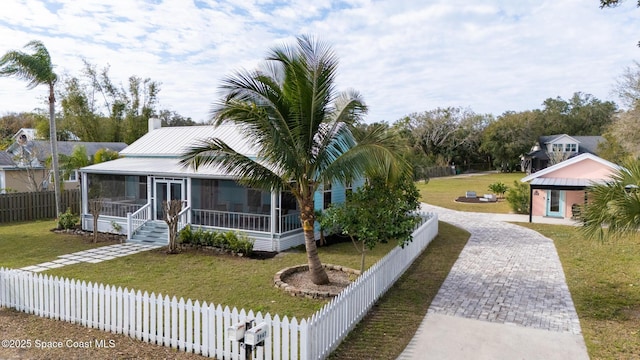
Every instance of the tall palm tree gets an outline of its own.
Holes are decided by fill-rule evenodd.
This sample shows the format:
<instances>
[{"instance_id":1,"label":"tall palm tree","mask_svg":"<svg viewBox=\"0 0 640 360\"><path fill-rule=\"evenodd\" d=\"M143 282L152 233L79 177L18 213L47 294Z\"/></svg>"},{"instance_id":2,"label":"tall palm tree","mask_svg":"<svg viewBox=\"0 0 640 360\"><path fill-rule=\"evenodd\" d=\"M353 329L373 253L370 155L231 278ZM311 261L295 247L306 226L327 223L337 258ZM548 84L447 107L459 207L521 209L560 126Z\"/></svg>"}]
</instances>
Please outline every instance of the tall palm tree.
<instances>
[{"instance_id":1,"label":"tall palm tree","mask_svg":"<svg viewBox=\"0 0 640 360\"><path fill-rule=\"evenodd\" d=\"M20 51L13 50L9 51L0 58L0 76L15 76L20 79L28 81L27 89L32 89L39 85L46 84L49 88L49 117L50 139L55 190L56 211L57 217L62 213L61 204L61 185L58 162L57 135L55 119L55 103L54 86L57 80L57 76L54 72L49 52L41 41L33 40L26 44L24 48L31 49L33 53L27 53Z\"/></svg>"},{"instance_id":2,"label":"tall palm tree","mask_svg":"<svg viewBox=\"0 0 640 360\"><path fill-rule=\"evenodd\" d=\"M597 237L601 240L618 237L627 234L633 234L637 236L640 229L640 160L626 162L624 167L619 168L612 176L610 181L592 186L588 190L588 201L581 214L582 220L584 224L583 231L588 237Z\"/></svg>"},{"instance_id":3,"label":"tall palm tree","mask_svg":"<svg viewBox=\"0 0 640 360\"><path fill-rule=\"evenodd\" d=\"M212 124L217 125L225 123L235 123L250 142L258 147L259 159L253 159L239 153L219 139L210 139L196 144L182 156L182 165L196 167L216 164L237 175L247 186L291 192L298 202L311 280L316 284L325 284L329 281L318 254L314 237L314 193L320 185L328 181L348 181L368 170L377 169L389 174L398 174L411 169L392 148L388 148L389 140L382 131L372 132L356 142L351 131L356 123L366 112L366 106L356 91L337 92L334 85L337 67L337 59L330 47L308 36L300 36L295 47L282 46L272 49L259 71L239 71L223 80L222 89L225 95L212 112Z\"/></svg>"}]
</instances>

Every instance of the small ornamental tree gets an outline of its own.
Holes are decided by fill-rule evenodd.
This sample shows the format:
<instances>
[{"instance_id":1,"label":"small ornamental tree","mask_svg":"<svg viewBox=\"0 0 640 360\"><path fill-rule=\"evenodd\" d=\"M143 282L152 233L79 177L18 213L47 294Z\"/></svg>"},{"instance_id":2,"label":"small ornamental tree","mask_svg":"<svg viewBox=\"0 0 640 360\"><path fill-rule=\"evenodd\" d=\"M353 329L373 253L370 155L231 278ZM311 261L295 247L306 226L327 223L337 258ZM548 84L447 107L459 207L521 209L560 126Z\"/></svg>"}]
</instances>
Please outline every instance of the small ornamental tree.
<instances>
[{"instance_id":1,"label":"small ornamental tree","mask_svg":"<svg viewBox=\"0 0 640 360\"><path fill-rule=\"evenodd\" d=\"M92 216L93 220L93 242L97 244L98 236L98 220L100 215L102 211L103 203L103 198L99 197L89 201L89 212Z\"/></svg>"},{"instance_id":2,"label":"small ornamental tree","mask_svg":"<svg viewBox=\"0 0 640 360\"><path fill-rule=\"evenodd\" d=\"M166 253L173 254L178 253L178 244L177 240L178 234L178 228L179 216L178 216L182 209L182 200L175 200L163 201L162 204L164 219L168 226L169 234L169 247Z\"/></svg>"},{"instance_id":3,"label":"small ornamental tree","mask_svg":"<svg viewBox=\"0 0 640 360\"><path fill-rule=\"evenodd\" d=\"M497 195L500 195L501 198L504 198L504 195L508 190L509 189L504 183L500 182L495 182L497 183L493 183L488 186L489 191Z\"/></svg>"},{"instance_id":4,"label":"small ornamental tree","mask_svg":"<svg viewBox=\"0 0 640 360\"><path fill-rule=\"evenodd\" d=\"M396 241L402 247L408 242L412 241L412 233L419 219L415 211L419 205L419 193L410 177L405 178L389 185L383 178L372 178L362 187L348 196L345 203L332 205L322 217L322 227L331 228L335 226L341 230L342 234L349 236L357 250L361 255L361 274L364 270L366 251L374 248L377 243L386 243L390 241Z\"/></svg>"}]
</instances>

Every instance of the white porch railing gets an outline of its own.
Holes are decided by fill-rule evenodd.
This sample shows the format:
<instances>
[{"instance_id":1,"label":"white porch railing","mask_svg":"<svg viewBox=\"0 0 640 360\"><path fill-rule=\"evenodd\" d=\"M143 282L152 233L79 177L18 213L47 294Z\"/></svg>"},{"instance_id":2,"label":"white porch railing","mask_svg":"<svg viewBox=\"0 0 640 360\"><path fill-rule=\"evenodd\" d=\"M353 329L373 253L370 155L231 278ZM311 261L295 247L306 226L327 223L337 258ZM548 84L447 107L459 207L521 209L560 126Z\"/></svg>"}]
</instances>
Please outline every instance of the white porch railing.
<instances>
[{"instance_id":1,"label":"white porch railing","mask_svg":"<svg viewBox=\"0 0 640 360\"><path fill-rule=\"evenodd\" d=\"M192 224L199 225L235 229L239 229L251 231L270 232L270 214L243 213L239 212L231 212L214 210L194 209L191 221Z\"/></svg>"},{"instance_id":2,"label":"white porch railing","mask_svg":"<svg viewBox=\"0 0 640 360\"><path fill-rule=\"evenodd\" d=\"M290 214L282 215L280 218L280 224L279 233L284 233L302 228L300 220L300 213L292 213Z\"/></svg>"},{"instance_id":3,"label":"white porch railing","mask_svg":"<svg viewBox=\"0 0 640 360\"><path fill-rule=\"evenodd\" d=\"M190 223L189 215L191 210L191 206L187 206L183 209L182 209L178 215L179 220L178 221L178 226L177 230L178 232L184 228L184 227Z\"/></svg>"},{"instance_id":4,"label":"white porch railing","mask_svg":"<svg viewBox=\"0 0 640 360\"><path fill-rule=\"evenodd\" d=\"M127 240L131 240L133 234L145 224L151 217L151 203L147 203L139 209L133 213L127 213Z\"/></svg>"},{"instance_id":5,"label":"white porch railing","mask_svg":"<svg viewBox=\"0 0 640 360\"><path fill-rule=\"evenodd\" d=\"M107 216L122 217L126 217L128 213L133 213L139 211L140 208L144 206L144 205L139 204L126 201L107 201L103 200L102 202L101 215Z\"/></svg>"}]
</instances>

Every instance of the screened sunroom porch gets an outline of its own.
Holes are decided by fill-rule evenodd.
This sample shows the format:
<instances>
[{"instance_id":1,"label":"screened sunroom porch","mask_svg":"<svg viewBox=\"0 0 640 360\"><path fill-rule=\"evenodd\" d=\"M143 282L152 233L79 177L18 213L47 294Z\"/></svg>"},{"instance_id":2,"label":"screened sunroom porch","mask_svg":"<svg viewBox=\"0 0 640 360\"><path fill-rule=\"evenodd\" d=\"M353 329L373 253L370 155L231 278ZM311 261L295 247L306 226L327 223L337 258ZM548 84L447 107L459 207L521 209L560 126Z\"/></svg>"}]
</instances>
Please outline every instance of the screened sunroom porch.
<instances>
[{"instance_id":1,"label":"screened sunroom porch","mask_svg":"<svg viewBox=\"0 0 640 360\"><path fill-rule=\"evenodd\" d=\"M114 228L120 228L119 232L130 236L146 222L164 220L162 201L173 200L182 200L181 226L188 225L222 231L235 230L244 232L255 239L255 250L279 251L283 248L279 241L286 239L290 246L294 246L303 241L297 203L290 193L248 188L229 178L210 179L212 178L126 175L95 173L86 173L83 179L83 228L93 230L93 225L90 204L97 200L100 207L98 231L114 232ZM278 240L278 244L273 244L274 240Z\"/></svg>"}]
</instances>

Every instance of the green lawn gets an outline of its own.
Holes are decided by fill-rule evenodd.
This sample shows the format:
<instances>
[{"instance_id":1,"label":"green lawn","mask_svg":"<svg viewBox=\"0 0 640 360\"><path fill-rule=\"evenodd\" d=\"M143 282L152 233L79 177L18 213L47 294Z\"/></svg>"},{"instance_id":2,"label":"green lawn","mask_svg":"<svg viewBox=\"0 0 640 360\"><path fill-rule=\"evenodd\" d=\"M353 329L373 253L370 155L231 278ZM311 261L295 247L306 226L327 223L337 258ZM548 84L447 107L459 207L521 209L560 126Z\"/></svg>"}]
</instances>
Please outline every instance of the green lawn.
<instances>
[{"instance_id":1,"label":"green lawn","mask_svg":"<svg viewBox=\"0 0 640 360\"><path fill-rule=\"evenodd\" d=\"M562 263L567 281L580 321L587 348L592 359L640 359L640 236L606 243L588 239L581 235L578 228L568 226L533 224L519 224L529 227L554 240L555 245Z\"/></svg>"},{"instance_id":2,"label":"green lawn","mask_svg":"<svg viewBox=\"0 0 640 360\"><path fill-rule=\"evenodd\" d=\"M300 317L309 317L327 302L323 300L296 298L273 286L273 279L275 273L286 267L299 264L306 264L306 254L302 251L287 251L272 259L262 260L193 251L185 251L176 255L167 255L162 248L96 264L80 263L52 270L47 273L59 276L107 284L167 295L181 297L234 307L283 315ZM325 263L338 264L359 269L359 256L350 242L319 248L321 260ZM367 255L366 267L369 267L393 248L394 244L381 244Z\"/></svg>"},{"instance_id":3,"label":"green lawn","mask_svg":"<svg viewBox=\"0 0 640 360\"><path fill-rule=\"evenodd\" d=\"M386 293L332 354L330 358L336 360L359 359L396 359L402 352L414 335L422 321L431 303L468 240L470 233L443 222L439 222L439 234L428 247L416 260L390 290Z\"/></svg>"},{"instance_id":4,"label":"green lawn","mask_svg":"<svg viewBox=\"0 0 640 360\"><path fill-rule=\"evenodd\" d=\"M506 201L502 199L495 203L484 203L476 204L458 203L454 201L457 197L465 196L466 191L475 191L478 196L490 193L488 186L493 183L497 182L501 182L509 187L513 187L513 181L519 181L526 175L523 173L491 173L469 176L464 175L452 177L438 178L433 178L426 184L422 182L416 183L420 192L422 201L430 204L460 211L482 212L495 213L510 213L511 209Z\"/></svg>"},{"instance_id":5,"label":"green lawn","mask_svg":"<svg viewBox=\"0 0 640 360\"><path fill-rule=\"evenodd\" d=\"M55 221L44 221L4 224L0 224L0 267L18 268L48 261L55 260L57 256L73 252L80 251L104 245L105 244L92 244L86 239L73 235L64 235L53 233L50 230L56 227Z\"/></svg>"}]
</instances>

